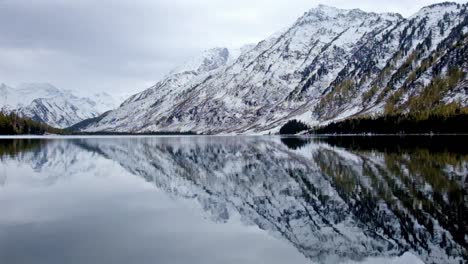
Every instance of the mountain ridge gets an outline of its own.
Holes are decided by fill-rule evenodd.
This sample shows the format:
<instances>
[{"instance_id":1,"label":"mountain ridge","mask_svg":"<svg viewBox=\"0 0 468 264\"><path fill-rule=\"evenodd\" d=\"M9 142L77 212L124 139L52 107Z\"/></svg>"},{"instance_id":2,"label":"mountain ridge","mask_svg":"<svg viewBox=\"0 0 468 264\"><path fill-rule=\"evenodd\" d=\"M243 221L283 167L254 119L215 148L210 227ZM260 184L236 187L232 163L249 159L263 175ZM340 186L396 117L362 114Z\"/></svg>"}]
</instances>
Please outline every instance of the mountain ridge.
<instances>
[{"instance_id":1,"label":"mountain ridge","mask_svg":"<svg viewBox=\"0 0 468 264\"><path fill-rule=\"evenodd\" d=\"M108 94L104 93L96 94L91 97L80 97L74 94L72 91L59 89L51 84L47 83L23 83L14 88L2 83L0 87L2 93L0 97L0 110L5 113L14 113L22 117L30 118L35 121L44 123L50 126L58 128L65 128L92 117L96 117L108 110L118 107L117 100Z\"/></svg>"},{"instance_id":2,"label":"mountain ridge","mask_svg":"<svg viewBox=\"0 0 468 264\"><path fill-rule=\"evenodd\" d=\"M420 96L437 76L444 76L452 67L457 67L465 74L459 82L459 89L451 89L441 94L438 103L445 97L461 98L461 105L466 107L468 96L464 87L467 70L465 54L468 28L467 19L467 4L442 3L429 6L408 18L392 13L368 13L358 9L344 10L322 5L307 12L288 29L263 41L241 53L233 62L228 64L220 52L215 56L222 61L195 78L185 75L170 74L154 86L132 97L139 100L128 100L119 108L109 113L97 122L91 122L83 131L143 132L162 131L191 131L210 134L263 134L276 131L290 119L297 119L313 125L324 124L358 115L384 115L390 107L389 102L403 110L409 99Z\"/></svg>"}]
</instances>

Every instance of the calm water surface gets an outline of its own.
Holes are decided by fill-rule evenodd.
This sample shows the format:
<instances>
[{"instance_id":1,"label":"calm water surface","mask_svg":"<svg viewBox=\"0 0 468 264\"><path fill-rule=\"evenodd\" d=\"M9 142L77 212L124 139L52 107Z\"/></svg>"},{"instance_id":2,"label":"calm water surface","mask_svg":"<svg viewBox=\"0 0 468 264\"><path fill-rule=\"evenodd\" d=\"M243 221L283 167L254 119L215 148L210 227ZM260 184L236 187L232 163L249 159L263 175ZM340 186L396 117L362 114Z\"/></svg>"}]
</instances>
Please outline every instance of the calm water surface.
<instances>
[{"instance_id":1,"label":"calm water surface","mask_svg":"<svg viewBox=\"0 0 468 264\"><path fill-rule=\"evenodd\" d=\"M343 137L321 138L235 137L66 138L56 139L0 139L0 264L23 263L270 263L466 263L468 256L468 145L467 137Z\"/></svg>"}]
</instances>

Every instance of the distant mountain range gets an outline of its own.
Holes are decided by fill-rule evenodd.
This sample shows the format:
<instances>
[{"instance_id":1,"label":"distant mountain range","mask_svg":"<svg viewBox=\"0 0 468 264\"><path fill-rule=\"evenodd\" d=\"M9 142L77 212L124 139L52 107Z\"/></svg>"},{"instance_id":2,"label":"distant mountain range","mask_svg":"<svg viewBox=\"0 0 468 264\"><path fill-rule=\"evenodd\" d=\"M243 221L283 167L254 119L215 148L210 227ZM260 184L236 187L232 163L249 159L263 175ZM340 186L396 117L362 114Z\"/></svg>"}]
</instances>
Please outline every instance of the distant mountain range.
<instances>
[{"instance_id":1,"label":"distant mountain range","mask_svg":"<svg viewBox=\"0 0 468 264\"><path fill-rule=\"evenodd\" d=\"M442 3L425 7L408 19L393 13L378 14L365 12L358 9L344 10L322 5L307 12L289 28L255 45L248 45L237 51L221 48L209 50L173 71L152 87L127 99L120 107L97 118L85 122L77 128L86 131L140 132L163 131L192 131L200 133L223 133L248 134L275 132L290 119L300 120L310 125L323 124L356 116L379 115L397 112L405 112L453 104L463 107L468 106L468 44L468 19L467 4Z\"/></svg>"},{"instance_id":2,"label":"distant mountain range","mask_svg":"<svg viewBox=\"0 0 468 264\"><path fill-rule=\"evenodd\" d=\"M0 110L5 113L13 112L20 116L30 118L35 121L42 122L57 128L66 128L83 120L95 117L105 112L118 107L121 102L113 97L106 93L100 93L96 94L91 97L81 97L77 96L70 91L59 89L50 84L44 83L27 83L14 88L8 86L4 84L0 84Z\"/></svg>"}]
</instances>

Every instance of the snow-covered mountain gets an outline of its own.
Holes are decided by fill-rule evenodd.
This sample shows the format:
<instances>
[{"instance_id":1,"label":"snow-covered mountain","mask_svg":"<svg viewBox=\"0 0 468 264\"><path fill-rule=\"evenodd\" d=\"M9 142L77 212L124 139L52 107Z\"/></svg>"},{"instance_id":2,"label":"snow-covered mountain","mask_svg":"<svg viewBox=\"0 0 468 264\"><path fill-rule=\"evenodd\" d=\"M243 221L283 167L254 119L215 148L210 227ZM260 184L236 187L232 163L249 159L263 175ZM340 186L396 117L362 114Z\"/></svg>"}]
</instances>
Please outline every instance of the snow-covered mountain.
<instances>
[{"instance_id":1,"label":"snow-covered mountain","mask_svg":"<svg viewBox=\"0 0 468 264\"><path fill-rule=\"evenodd\" d=\"M15 88L10 87L4 84L0 84L0 110L6 112L14 112L22 116L28 117L40 122L43 122L54 127L61 128L66 128L83 120L95 117L105 112L118 107L120 103L111 96L105 93L96 94L92 98L80 97L76 96L70 91L59 89L50 84L44 83L29 83L22 84Z\"/></svg>"},{"instance_id":2,"label":"snow-covered mountain","mask_svg":"<svg viewBox=\"0 0 468 264\"><path fill-rule=\"evenodd\" d=\"M62 93L59 89L49 84L43 83L24 83L15 88L8 86L5 84L0 84L0 101L1 107L6 109L10 108L13 109L30 104L33 101L38 98L52 98L58 96Z\"/></svg>"},{"instance_id":3,"label":"snow-covered mountain","mask_svg":"<svg viewBox=\"0 0 468 264\"><path fill-rule=\"evenodd\" d=\"M164 79L152 87L125 100L118 110L107 113L97 119L100 119L104 126L113 127L119 131L133 131L134 126L140 127L147 125L148 120L154 120L162 117L174 107L175 98L182 99L192 92L192 87L203 81L234 62L240 54L242 50L244 51L251 46L247 46L239 50L231 51L226 48L216 48L206 51L199 56L192 58L184 64L171 71ZM86 121L82 123L86 126L90 123Z\"/></svg>"},{"instance_id":4,"label":"snow-covered mountain","mask_svg":"<svg viewBox=\"0 0 468 264\"><path fill-rule=\"evenodd\" d=\"M443 3L429 6L407 19L398 14L388 13L380 14L368 13L358 9L344 10L322 5L307 12L288 29L242 51L238 57L229 58L232 52L224 48L211 50L186 65L178 68L154 86L130 98L119 108L91 122L87 122L81 129L89 131L128 131L137 132L160 131L193 131L203 133L264 133L277 130L290 119L299 119L311 124L327 122L356 115L371 114L382 114L389 109L411 109L406 106L430 89L434 89L433 83L455 69L459 71L455 86L441 91L438 99L446 103L456 101L464 106L468 105L467 77L468 67L467 57L468 27L467 4Z\"/></svg>"},{"instance_id":5,"label":"snow-covered mountain","mask_svg":"<svg viewBox=\"0 0 468 264\"><path fill-rule=\"evenodd\" d=\"M110 110L118 108L122 102L123 102L131 95L129 94L114 94L110 95L109 93L105 92L99 92L101 93L96 93L88 97L90 98L94 101L96 105L96 109L101 113L103 113Z\"/></svg>"}]
</instances>

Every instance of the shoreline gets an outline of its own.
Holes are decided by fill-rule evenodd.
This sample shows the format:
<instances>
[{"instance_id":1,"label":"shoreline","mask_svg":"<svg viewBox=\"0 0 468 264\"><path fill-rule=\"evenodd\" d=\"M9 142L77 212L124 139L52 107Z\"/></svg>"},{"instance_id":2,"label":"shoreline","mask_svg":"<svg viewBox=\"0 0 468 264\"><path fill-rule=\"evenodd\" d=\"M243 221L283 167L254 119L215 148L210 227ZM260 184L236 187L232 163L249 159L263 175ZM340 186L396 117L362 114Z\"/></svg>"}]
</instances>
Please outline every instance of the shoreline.
<instances>
[{"instance_id":1,"label":"shoreline","mask_svg":"<svg viewBox=\"0 0 468 264\"><path fill-rule=\"evenodd\" d=\"M72 135L74 134L66 135L0 135L0 139L46 139L87 138L133 138L156 137L270 137L293 138L309 138L332 137L416 137L414 136L423 137L455 136L468 136L468 134L448 133L450 134L438 134L422 133L420 134L313 134L293 135L295 134L287 135L282 135L278 134L274 135L245 134L229 135L231 134L217 134L213 135L203 134L94 134Z\"/></svg>"}]
</instances>

